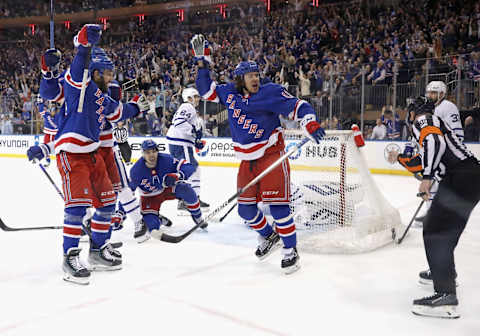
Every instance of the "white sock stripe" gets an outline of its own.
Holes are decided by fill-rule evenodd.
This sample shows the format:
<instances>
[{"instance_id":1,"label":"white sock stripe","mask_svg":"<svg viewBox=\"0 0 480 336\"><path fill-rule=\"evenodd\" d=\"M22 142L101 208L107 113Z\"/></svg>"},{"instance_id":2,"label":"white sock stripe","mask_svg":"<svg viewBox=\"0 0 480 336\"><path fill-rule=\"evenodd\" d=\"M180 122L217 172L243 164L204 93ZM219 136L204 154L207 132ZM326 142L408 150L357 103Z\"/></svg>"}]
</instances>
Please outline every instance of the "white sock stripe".
<instances>
[{"instance_id":1,"label":"white sock stripe","mask_svg":"<svg viewBox=\"0 0 480 336\"><path fill-rule=\"evenodd\" d=\"M286 234L279 233L279 236L282 237L288 237L296 234L296 231L293 231L293 232Z\"/></svg>"},{"instance_id":2,"label":"white sock stripe","mask_svg":"<svg viewBox=\"0 0 480 336\"><path fill-rule=\"evenodd\" d=\"M293 218L293 214L291 214L286 217L279 219L274 219L276 223L281 224L286 223L292 219Z\"/></svg>"},{"instance_id":3,"label":"white sock stripe","mask_svg":"<svg viewBox=\"0 0 480 336\"><path fill-rule=\"evenodd\" d=\"M107 233L110 231L108 230L103 230L93 229L92 227L91 231L93 232L100 233Z\"/></svg>"},{"instance_id":4,"label":"white sock stripe","mask_svg":"<svg viewBox=\"0 0 480 336\"><path fill-rule=\"evenodd\" d=\"M108 220L103 220L93 219L92 218L91 223L94 224L109 225L110 223L110 221Z\"/></svg>"},{"instance_id":5,"label":"white sock stripe","mask_svg":"<svg viewBox=\"0 0 480 336\"><path fill-rule=\"evenodd\" d=\"M262 213L258 210L257 209L257 213L253 219L249 220L246 221L249 223L254 223L259 222L262 220L257 221L257 220L261 213L263 215L263 213ZM261 215L261 219L263 219L263 216L262 217Z\"/></svg>"},{"instance_id":6,"label":"white sock stripe","mask_svg":"<svg viewBox=\"0 0 480 336\"><path fill-rule=\"evenodd\" d=\"M280 229L285 229L289 228L296 225L295 224L292 220L292 222L286 225L278 225L278 224L277 222L277 227Z\"/></svg>"},{"instance_id":7,"label":"white sock stripe","mask_svg":"<svg viewBox=\"0 0 480 336\"><path fill-rule=\"evenodd\" d=\"M81 236L81 235L65 234L64 232L63 236L66 237L79 239Z\"/></svg>"}]
</instances>

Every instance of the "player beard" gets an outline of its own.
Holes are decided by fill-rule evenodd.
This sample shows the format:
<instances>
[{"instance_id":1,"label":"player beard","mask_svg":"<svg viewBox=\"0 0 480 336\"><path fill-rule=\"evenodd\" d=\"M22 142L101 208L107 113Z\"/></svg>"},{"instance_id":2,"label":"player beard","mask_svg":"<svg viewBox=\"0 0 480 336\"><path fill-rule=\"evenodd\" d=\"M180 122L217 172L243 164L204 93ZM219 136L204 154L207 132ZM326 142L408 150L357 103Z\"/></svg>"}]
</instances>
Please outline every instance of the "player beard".
<instances>
[{"instance_id":1,"label":"player beard","mask_svg":"<svg viewBox=\"0 0 480 336\"><path fill-rule=\"evenodd\" d=\"M93 80L98 87L102 92L102 93L106 93L108 92L108 88L107 85L104 80L103 77L99 77L101 78L96 80L95 79Z\"/></svg>"}]
</instances>

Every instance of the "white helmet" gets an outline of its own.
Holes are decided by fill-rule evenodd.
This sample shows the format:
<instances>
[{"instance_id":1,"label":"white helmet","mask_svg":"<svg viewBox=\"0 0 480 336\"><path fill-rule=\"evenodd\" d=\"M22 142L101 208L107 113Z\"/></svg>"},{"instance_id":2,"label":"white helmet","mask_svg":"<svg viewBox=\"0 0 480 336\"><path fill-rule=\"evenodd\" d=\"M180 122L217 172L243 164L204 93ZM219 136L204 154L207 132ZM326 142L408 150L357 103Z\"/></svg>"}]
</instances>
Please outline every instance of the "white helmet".
<instances>
[{"instance_id":1,"label":"white helmet","mask_svg":"<svg viewBox=\"0 0 480 336\"><path fill-rule=\"evenodd\" d=\"M188 98L194 98L194 96L200 96L198 91L194 88L190 87L186 87L188 88L184 88L182 92L182 98L184 102L189 102Z\"/></svg>"},{"instance_id":2,"label":"white helmet","mask_svg":"<svg viewBox=\"0 0 480 336\"><path fill-rule=\"evenodd\" d=\"M426 88L426 92L432 92L443 93L443 97L445 97L447 92L447 88L445 83L441 81L433 81L429 83Z\"/></svg>"}]
</instances>

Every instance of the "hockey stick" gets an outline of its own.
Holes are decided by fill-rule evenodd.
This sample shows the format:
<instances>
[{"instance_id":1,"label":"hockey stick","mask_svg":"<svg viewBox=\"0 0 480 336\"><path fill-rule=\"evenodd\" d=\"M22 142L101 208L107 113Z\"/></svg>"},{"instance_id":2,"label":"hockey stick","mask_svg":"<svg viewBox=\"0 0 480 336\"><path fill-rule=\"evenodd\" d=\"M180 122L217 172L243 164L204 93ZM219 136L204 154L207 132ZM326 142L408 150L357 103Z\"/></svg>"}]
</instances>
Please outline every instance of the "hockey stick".
<instances>
[{"instance_id":1,"label":"hockey stick","mask_svg":"<svg viewBox=\"0 0 480 336\"><path fill-rule=\"evenodd\" d=\"M257 183L274 169L286 159L294 153L309 141L309 138L304 138L303 140L278 159L265 170L246 185L238 190L238 191L227 200L214 210L207 215L203 220L194 226L189 230L183 234L179 236L172 236L165 233L161 233L160 240L170 243L178 243L190 235L190 234L213 218L239 196L249 188Z\"/></svg>"},{"instance_id":2,"label":"hockey stick","mask_svg":"<svg viewBox=\"0 0 480 336\"><path fill-rule=\"evenodd\" d=\"M14 228L10 227L5 224L1 218L0 219L0 228L4 231L10 232L19 231L37 230L56 229L63 229L63 226L50 226L34 227L30 227Z\"/></svg>"},{"instance_id":3,"label":"hockey stick","mask_svg":"<svg viewBox=\"0 0 480 336\"><path fill-rule=\"evenodd\" d=\"M401 237L397 240L397 244L401 244L404 239L406 236L418 213L422 207L425 202L426 201L422 199L422 201L419 205L408 225ZM420 193L417 193L416 197L422 197L427 194L424 192ZM431 189L436 181L435 179L430 187L430 189Z\"/></svg>"},{"instance_id":4,"label":"hockey stick","mask_svg":"<svg viewBox=\"0 0 480 336\"><path fill-rule=\"evenodd\" d=\"M425 202L425 200L422 200L418 207L404 232L401 237L397 240L397 244L401 244L404 239L406 236L417 215L420 210Z\"/></svg>"},{"instance_id":5,"label":"hockey stick","mask_svg":"<svg viewBox=\"0 0 480 336\"><path fill-rule=\"evenodd\" d=\"M237 203L235 203L219 220L219 222L222 222L228 215L237 205Z\"/></svg>"},{"instance_id":6,"label":"hockey stick","mask_svg":"<svg viewBox=\"0 0 480 336\"><path fill-rule=\"evenodd\" d=\"M34 227L30 227L14 228L7 226L0 218L0 228L5 231L20 231L35 230L56 229L63 229L63 226L50 226ZM42 170L46 175L59 194L62 198L63 200L63 196L60 190L59 190L42 164L38 164Z\"/></svg>"}]
</instances>

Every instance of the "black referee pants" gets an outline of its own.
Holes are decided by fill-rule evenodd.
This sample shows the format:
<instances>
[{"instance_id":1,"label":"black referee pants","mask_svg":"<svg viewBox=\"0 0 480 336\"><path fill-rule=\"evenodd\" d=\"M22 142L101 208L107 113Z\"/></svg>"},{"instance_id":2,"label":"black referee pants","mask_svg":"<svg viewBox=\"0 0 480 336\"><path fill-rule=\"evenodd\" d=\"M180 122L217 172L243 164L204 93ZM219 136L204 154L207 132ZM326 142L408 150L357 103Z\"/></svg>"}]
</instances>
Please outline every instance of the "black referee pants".
<instances>
[{"instance_id":1,"label":"black referee pants","mask_svg":"<svg viewBox=\"0 0 480 336\"><path fill-rule=\"evenodd\" d=\"M128 142L123 142L125 143L118 143L122 157L124 161L124 162L129 163L131 159L132 153L132 152L131 148Z\"/></svg>"},{"instance_id":2,"label":"black referee pants","mask_svg":"<svg viewBox=\"0 0 480 336\"><path fill-rule=\"evenodd\" d=\"M447 171L446 175L439 185L438 191L428 211L424 221L423 235L426 254L433 280L435 292L446 293L456 293L455 276L454 250L470 216L471 212L480 199L480 166L474 158L463 161L454 168Z\"/></svg>"}]
</instances>

